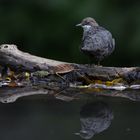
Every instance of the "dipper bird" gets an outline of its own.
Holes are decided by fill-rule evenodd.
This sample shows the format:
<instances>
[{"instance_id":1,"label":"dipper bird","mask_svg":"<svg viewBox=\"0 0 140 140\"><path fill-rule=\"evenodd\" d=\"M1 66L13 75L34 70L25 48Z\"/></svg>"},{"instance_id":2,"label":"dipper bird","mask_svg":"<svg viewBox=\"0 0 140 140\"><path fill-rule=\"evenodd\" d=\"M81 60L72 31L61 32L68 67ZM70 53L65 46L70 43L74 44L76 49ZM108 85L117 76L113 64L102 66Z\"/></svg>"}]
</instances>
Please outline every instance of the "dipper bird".
<instances>
[{"instance_id":1,"label":"dipper bird","mask_svg":"<svg viewBox=\"0 0 140 140\"><path fill-rule=\"evenodd\" d=\"M81 50L84 53L96 59L98 63L99 66L100 64L100 63L104 58L108 56L114 51L115 47L115 41L113 37L112 39L112 35L109 31L102 27L98 25L98 24L93 18L89 17L88 17L84 19L83 19L81 23L76 25L76 26L80 26L82 27L84 32L83 33L82 43Z\"/></svg>"}]
</instances>

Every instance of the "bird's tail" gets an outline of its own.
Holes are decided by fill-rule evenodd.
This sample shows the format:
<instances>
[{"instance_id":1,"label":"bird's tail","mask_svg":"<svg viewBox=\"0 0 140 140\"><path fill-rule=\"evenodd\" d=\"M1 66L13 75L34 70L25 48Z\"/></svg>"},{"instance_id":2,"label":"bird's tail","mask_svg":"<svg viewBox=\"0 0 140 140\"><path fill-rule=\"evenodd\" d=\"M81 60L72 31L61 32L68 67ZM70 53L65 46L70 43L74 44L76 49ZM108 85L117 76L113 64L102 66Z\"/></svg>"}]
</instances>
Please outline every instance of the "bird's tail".
<instances>
[{"instance_id":1,"label":"bird's tail","mask_svg":"<svg viewBox=\"0 0 140 140\"><path fill-rule=\"evenodd\" d=\"M113 45L114 47L115 45L115 39L114 38L112 39Z\"/></svg>"}]
</instances>

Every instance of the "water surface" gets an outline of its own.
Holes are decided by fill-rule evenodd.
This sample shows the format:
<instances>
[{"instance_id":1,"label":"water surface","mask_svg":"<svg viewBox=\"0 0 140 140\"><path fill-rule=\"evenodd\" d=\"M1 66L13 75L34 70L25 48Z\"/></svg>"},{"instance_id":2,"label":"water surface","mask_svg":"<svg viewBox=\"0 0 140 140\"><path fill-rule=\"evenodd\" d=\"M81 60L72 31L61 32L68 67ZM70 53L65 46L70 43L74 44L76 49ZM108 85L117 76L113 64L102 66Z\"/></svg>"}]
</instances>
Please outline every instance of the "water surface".
<instances>
[{"instance_id":1,"label":"water surface","mask_svg":"<svg viewBox=\"0 0 140 140\"><path fill-rule=\"evenodd\" d=\"M4 104L0 103L0 111L1 109L0 118L0 134L1 140L30 140L38 140L42 139L51 140L79 140L83 139L78 135L76 135L81 129L81 124L80 120L81 116L80 113L84 106L88 104L92 105L96 102L102 102L108 105L112 112L114 117L112 121L110 126L104 131L93 136L91 139L98 140L107 140L105 139L121 140L128 139L126 140L138 139L140 136L139 129L140 131L140 102L134 102L127 99L116 98L106 97L95 97L89 100L77 100L69 102L53 99L49 99L45 96L29 96L31 97L26 97L18 99L15 103Z\"/></svg>"}]
</instances>

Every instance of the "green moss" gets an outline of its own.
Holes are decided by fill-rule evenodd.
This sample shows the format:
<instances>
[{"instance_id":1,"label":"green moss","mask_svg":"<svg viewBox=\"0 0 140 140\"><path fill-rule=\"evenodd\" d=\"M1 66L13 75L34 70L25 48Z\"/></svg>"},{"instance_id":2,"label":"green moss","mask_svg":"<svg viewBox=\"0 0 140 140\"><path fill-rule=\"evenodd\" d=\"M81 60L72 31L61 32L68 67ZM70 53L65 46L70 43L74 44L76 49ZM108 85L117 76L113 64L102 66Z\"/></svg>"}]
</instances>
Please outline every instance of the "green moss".
<instances>
[{"instance_id":1,"label":"green moss","mask_svg":"<svg viewBox=\"0 0 140 140\"><path fill-rule=\"evenodd\" d=\"M41 77L41 78L45 77L49 75L49 72L47 71L35 71L37 72L33 72L32 75L32 76Z\"/></svg>"}]
</instances>

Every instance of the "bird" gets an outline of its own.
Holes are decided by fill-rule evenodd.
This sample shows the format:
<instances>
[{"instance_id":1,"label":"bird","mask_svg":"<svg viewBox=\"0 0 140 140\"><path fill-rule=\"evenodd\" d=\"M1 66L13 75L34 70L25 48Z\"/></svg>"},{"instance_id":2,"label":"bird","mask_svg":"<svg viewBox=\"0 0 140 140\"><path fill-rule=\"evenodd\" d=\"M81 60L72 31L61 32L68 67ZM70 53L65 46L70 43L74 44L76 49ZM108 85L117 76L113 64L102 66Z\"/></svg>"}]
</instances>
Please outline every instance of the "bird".
<instances>
[{"instance_id":1,"label":"bird","mask_svg":"<svg viewBox=\"0 0 140 140\"><path fill-rule=\"evenodd\" d=\"M86 103L81 109L80 114L81 130L78 132L74 134L81 136L80 137L83 139L91 139L93 136L102 132L109 128L109 127L111 124L114 117L113 111L112 110L109 105L101 101L98 101L94 102Z\"/></svg>"},{"instance_id":2,"label":"bird","mask_svg":"<svg viewBox=\"0 0 140 140\"><path fill-rule=\"evenodd\" d=\"M95 59L97 61L97 65L100 65L100 62L105 58L110 55L114 51L115 47L115 40L112 36L112 35L108 30L101 26L96 22L94 18L88 17L87 17L83 19L81 23L76 25L77 26L81 26L83 29L83 33L82 42L80 50L87 55L92 59Z\"/></svg>"}]
</instances>

